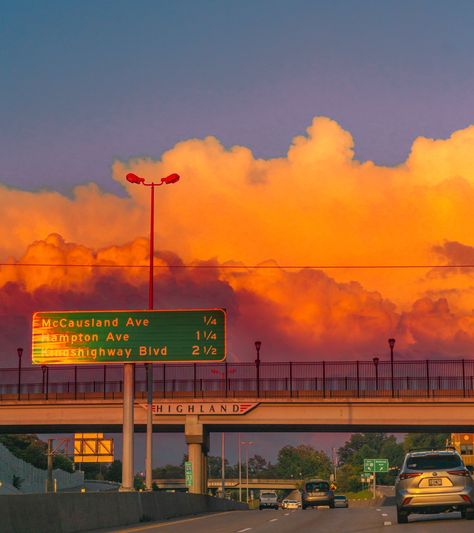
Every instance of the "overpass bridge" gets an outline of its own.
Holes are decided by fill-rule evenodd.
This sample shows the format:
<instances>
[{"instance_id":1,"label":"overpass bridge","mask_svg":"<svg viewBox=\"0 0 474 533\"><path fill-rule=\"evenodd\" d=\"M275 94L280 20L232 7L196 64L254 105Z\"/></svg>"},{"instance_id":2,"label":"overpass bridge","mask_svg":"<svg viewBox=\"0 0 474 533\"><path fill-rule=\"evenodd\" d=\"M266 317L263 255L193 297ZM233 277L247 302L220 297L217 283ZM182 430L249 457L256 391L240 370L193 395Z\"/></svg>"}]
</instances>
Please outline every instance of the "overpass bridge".
<instances>
[{"instance_id":1,"label":"overpass bridge","mask_svg":"<svg viewBox=\"0 0 474 533\"><path fill-rule=\"evenodd\" d=\"M441 361L420 361L384 361L289 363L178 365L155 365L154 388L153 431L158 432L183 432L187 443L189 456L193 466L193 492L206 492L206 464L210 432L282 431L427 431L474 432L474 360ZM0 372L0 432L16 433L121 432L123 423L121 367L66 367L28 369L21 374L14 369ZM146 431L145 384L143 366L137 364L135 379L135 431Z\"/></svg>"},{"instance_id":2,"label":"overpass bridge","mask_svg":"<svg viewBox=\"0 0 474 533\"><path fill-rule=\"evenodd\" d=\"M251 489L286 490L284 489L293 490L298 488L302 480L288 479L290 480L278 479L258 479L252 478L247 481L244 478L240 484L240 488L244 489L248 488ZM186 489L185 480L184 478L180 479L154 479L153 482L162 490L182 490ZM222 485L222 479L214 479L210 478L207 482L208 489L221 489ZM225 489L239 489L239 479L231 479L225 479Z\"/></svg>"}]
</instances>

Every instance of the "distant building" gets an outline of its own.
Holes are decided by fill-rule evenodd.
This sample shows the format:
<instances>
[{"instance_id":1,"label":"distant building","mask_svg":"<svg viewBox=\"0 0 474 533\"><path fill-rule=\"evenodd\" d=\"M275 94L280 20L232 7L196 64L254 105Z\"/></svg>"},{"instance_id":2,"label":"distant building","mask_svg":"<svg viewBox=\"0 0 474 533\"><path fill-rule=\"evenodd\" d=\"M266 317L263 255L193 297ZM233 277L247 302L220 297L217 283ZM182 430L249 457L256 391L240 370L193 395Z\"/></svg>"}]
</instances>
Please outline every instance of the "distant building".
<instances>
[{"instance_id":1,"label":"distant building","mask_svg":"<svg viewBox=\"0 0 474 533\"><path fill-rule=\"evenodd\" d=\"M460 433L451 433L451 445L455 447L456 451L461 454L463 460L466 465L474 465L474 434Z\"/></svg>"}]
</instances>

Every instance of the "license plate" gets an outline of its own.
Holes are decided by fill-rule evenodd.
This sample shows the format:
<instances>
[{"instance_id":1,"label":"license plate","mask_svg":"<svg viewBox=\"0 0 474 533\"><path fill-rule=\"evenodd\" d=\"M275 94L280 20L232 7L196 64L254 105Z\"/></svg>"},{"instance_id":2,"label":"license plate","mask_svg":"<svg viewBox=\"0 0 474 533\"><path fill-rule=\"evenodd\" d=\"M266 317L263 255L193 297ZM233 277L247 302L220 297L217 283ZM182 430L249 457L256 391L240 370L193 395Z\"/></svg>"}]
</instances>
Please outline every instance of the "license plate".
<instances>
[{"instance_id":1,"label":"license plate","mask_svg":"<svg viewBox=\"0 0 474 533\"><path fill-rule=\"evenodd\" d=\"M429 479L429 486L442 486L442 479L432 478L434 479Z\"/></svg>"}]
</instances>

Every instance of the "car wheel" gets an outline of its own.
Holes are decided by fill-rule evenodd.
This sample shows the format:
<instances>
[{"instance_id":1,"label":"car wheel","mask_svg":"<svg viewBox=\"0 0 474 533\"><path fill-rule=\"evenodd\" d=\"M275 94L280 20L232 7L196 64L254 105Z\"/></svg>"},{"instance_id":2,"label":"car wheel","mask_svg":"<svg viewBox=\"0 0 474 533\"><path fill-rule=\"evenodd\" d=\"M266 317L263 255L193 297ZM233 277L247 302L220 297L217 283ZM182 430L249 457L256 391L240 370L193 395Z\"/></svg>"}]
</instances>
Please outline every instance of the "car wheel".
<instances>
[{"instance_id":1,"label":"car wheel","mask_svg":"<svg viewBox=\"0 0 474 533\"><path fill-rule=\"evenodd\" d=\"M465 509L465 513L464 518L466 518L468 520L474 520L474 508L467 508L469 509Z\"/></svg>"},{"instance_id":2,"label":"car wheel","mask_svg":"<svg viewBox=\"0 0 474 533\"><path fill-rule=\"evenodd\" d=\"M259 510L262 510L262 506L259 506Z\"/></svg>"},{"instance_id":3,"label":"car wheel","mask_svg":"<svg viewBox=\"0 0 474 533\"><path fill-rule=\"evenodd\" d=\"M301 509L304 510L306 510L306 506L304 505L302 505Z\"/></svg>"},{"instance_id":4,"label":"car wheel","mask_svg":"<svg viewBox=\"0 0 474 533\"><path fill-rule=\"evenodd\" d=\"M402 510L397 509L397 522L400 524L404 523L408 523L408 517L409 513L405 511L400 511Z\"/></svg>"},{"instance_id":5,"label":"car wheel","mask_svg":"<svg viewBox=\"0 0 474 533\"><path fill-rule=\"evenodd\" d=\"M329 503L329 508L333 509L335 508L335 504L333 500L332 502Z\"/></svg>"}]
</instances>

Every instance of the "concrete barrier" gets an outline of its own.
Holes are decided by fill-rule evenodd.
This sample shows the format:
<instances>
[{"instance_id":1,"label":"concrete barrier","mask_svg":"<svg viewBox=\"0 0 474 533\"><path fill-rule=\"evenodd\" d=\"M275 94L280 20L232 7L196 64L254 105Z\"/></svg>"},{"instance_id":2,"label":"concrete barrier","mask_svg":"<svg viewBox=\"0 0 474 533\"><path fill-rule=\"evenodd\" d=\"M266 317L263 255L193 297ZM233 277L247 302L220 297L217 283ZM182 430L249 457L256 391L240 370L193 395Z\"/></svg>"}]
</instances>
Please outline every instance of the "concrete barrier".
<instances>
[{"instance_id":1,"label":"concrete barrier","mask_svg":"<svg viewBox=\"0 0 474 533\"><path fill-rule=\"evenodd\" d=\"M60 493L54 494L0 495L0 532L5 533L73 533L102 528L118 527L146 521L152 521L202 513L248 509L247 504L215 498L210 496L183 493L139 492L123 493Z\"/></svg>"}]
</instances>

